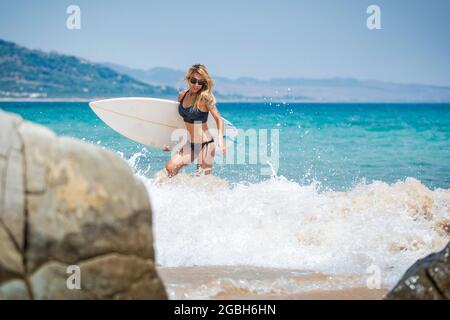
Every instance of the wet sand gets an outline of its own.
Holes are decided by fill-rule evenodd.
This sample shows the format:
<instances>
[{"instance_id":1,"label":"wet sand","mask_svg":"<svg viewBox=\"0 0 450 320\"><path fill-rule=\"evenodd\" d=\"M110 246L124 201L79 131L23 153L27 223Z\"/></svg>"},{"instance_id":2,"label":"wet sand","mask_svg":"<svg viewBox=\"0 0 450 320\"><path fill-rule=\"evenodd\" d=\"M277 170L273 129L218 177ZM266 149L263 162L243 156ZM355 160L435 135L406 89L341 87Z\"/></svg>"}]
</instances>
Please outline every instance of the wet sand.
<instances>
[{"instance_id":1,"label":"wet sand","mask_svg":"<svg viewBox=\"0 0 450 320\"><path fill-rule=\"evenodd\" d=\"M366 286L366 275L361 276L329 275L305 271L286 269L261 268L244 266L213 266L209 267L158 267L158 271L166 287L170 299L296 299L303 299L307 300L316 299L368 300L382 299L388 291L388 288L371 289Z\"/></svg>"}]
</instances>

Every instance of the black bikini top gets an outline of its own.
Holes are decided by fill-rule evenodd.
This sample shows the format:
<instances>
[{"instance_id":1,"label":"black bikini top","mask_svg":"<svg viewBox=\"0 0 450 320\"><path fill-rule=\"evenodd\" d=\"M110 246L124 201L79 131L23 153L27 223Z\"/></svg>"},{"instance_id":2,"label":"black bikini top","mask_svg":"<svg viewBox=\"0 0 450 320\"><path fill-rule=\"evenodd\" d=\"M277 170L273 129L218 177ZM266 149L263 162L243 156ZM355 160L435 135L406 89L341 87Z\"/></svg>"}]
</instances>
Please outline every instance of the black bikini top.
<instances>
[{"instance_id":1,"label":"black bikini top","mask_svg":"<svg viewBox=\"0 0 450 320\"><path fill-rule=\"evenodd\" d=\"M193 106L186 108L183 107L183 102L186 95L189 90L187 90L185 94L183 96L179 104L178 111L180 115L184 120L185 122L192 123L199 121L201 121L201 123L206 123L208 118L209 112L204 112L200 110L197 108L193 108Z\"/></svg>"}]
</instances>

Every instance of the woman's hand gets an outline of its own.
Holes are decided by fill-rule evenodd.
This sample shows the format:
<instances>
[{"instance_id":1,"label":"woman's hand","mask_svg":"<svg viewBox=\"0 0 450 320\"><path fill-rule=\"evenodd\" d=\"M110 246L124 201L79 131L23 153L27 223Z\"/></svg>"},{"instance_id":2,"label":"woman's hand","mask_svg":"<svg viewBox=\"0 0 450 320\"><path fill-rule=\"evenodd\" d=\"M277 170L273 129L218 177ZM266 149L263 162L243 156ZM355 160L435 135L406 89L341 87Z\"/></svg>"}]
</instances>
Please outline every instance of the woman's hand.
<instances>
[{"instance_id":1,"label":"woman's hand","mask_svg":"<svg viewBox=\"0 0 450 320\"><path fill-rule=\"evenodd\" d=\"M225 145L223 137L219 137L217 146L221 151L223 155L226 155L226 143Z\"/></svg>"}]
</instances>

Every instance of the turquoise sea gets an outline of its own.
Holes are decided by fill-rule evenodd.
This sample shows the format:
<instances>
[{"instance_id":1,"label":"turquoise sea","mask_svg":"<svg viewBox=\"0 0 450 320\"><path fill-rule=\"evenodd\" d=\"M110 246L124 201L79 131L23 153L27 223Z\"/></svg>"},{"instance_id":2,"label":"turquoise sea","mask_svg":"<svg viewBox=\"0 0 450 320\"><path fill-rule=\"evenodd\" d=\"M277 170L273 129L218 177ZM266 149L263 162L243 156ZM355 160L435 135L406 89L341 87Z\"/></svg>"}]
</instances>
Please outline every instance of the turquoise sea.
<instances>
[{"instance_id":1,"label":"turquoise sea","mask_svg":"<svg viewBox=\"0 0 450 320\"><path fill-rule=\"evenodd\" d=\"M170 297L195 298L215 297L218 293L240 289L261 294L274 291L286 296L303 292L306 284L296 281L290 271L352 276L342 283L335 279L327 285L340 287L365 287L367 275L376 270L380 274L381 288L391 288L411 264L430 253L440 250L450 239L450 104L279 103L219 103L218 107L224 117L240 129L277 129L279 133L279 169L274 176L261 175L260 164L215 164L212 176L199 177L191 176L196 166L191 164L184 173L160 183L154 179L154 174L163 168L170 154L132 142L111 130L90 109L87 103L73 102L0 102L0 108L46 126L59 134L78 138L114 151L126 160L147 189L151 203L156 260L163 270L173 273L172 267L222 266L226 275L196 286L189 282L185 284L166 282ZM242 266L261 268L281 275L271 279L250 281L244 275L234 282L228 278L228 267L240 270ZM310 289L323 289L324 285L312 283Z\"/></svg>"},{"instance_id":2,"label":"turquoise sea","mask_svg":"<svg viewBox=\"0 0 450 320\"><path fill-rule=\"evenodd\" d=\"M318 183L322 189L345 190L361 182L368 183L378 180L390 183L413 176L429 188L450 188L450 104L313 103L218 103L222 115L240 129L279 129L279 168L277 174L302 184ZM0 109L19 114L26 119L47 126L58 134L79 138L121 153L126 160L132 158L136 171L149 177L162 168L171 154L135 143L123 137L108 127L92 112L87 103L73 102L0 102ZM261 174L261 165L249 164L221 164L214 166L214 174L231 182L259 182L270 177ZM194 170L194 164L184 170L189 172Z\"/></svg>"}]
</instances>

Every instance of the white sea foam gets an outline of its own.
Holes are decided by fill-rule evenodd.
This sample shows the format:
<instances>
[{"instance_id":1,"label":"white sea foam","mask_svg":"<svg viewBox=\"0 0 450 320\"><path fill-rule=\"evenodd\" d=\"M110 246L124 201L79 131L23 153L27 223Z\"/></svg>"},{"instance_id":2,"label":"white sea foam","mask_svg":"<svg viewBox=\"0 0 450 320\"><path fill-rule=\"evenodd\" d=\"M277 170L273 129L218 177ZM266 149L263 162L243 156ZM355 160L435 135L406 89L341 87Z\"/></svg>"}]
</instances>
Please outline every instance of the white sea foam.
<instances>
[{"instance_id":1,"label":"white sea foam","mask_svg":"<svg viewBox=\"0 0 450 320\"><path fill-rule=\"evenodd\" d=\"M304 185L279 177L253 184L230 184L221 178L213 176L192 177L182 173L175 177L155 183L153 179L138 175L147 187L152 202L156 259L161 265L171 267L183 266L244 265L275 268L287 268L332 274L367 274L369 267L379 268L383 285L391 286L415 260L442 248L450 238L445 226L450 227L450 189L430 190L413 177L393 184L378 182L358 185L346 192L319 191L316 184Z\"/></svg>"}]
</instances>

